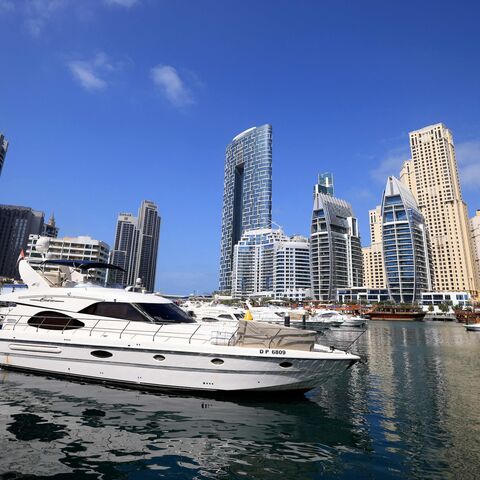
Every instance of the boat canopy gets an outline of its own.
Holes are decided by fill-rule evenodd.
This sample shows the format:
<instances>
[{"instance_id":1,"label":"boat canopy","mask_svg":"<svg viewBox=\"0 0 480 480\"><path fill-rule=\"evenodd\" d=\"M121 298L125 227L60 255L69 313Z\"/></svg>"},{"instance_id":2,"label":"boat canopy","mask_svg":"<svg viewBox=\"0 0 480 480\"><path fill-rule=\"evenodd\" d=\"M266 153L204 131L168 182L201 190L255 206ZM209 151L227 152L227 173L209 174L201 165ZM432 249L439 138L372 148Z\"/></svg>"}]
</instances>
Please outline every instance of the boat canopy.
<instances>
[{"instance_id":1,"label":"boat canopy","mask_svg":"<svg viewBox=\"0 0 480 480\"><path fill-rule=\"evenodd\" d=\"M92 261L86 260L76 260L54 259L42 261L42 265L56 265L77 268L81 270L96 269L107 269L125 271L124 269L118 266L112 264L101 262Z\"/></svg>"}]
</instances>

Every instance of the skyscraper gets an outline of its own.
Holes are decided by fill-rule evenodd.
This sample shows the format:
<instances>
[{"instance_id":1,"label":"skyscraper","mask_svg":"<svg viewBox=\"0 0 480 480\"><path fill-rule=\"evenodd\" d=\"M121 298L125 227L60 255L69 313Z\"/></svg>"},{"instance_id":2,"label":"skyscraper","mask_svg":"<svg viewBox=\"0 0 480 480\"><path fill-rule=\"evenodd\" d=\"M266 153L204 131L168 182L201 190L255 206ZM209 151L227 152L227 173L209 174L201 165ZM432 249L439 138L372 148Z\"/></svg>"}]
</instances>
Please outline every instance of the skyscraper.
<instances>
[{"instance_id":1,"label":"skyscraper","mask_svg":"<svg viewBox=\"0 0 480 480\"><path fill-rule=\"evenodd\" d=\"M376 208L369 211L369 217L371 244L370 246L362 248L364 272L363 287L381 289L386 288L383 260L382 229L382 223L381 206L377 206Z\"/></svg>"},{"instance_id":2,"label":"skyscraper","mask_svg":"<svg viewBox=\"0 0 480 480\"><path fill-rule=\"evenodd\" d=\"M109 275L109 283L125 286L135 284L137 278L141 278L144 287L149 291L154 291L161 218L158 214L158 207L152 201L143 201L138 213L138 217L134 217L131 213L122 213L118 216L117 223L114 248L111 255L111 262L125 270L125 272L111 271Z\"/></svg>"},{"instance_id":3,"label":"skyscraper","mask_svg":"<svg viewBox=\"0 0 480 480\"><path fill-rule=\"evenodd\" d=\"M43 228L42 235L43 236L51 238L55 238L57 237L59 232L59 228L57 227L53 213L52 214L48 222L44 224Z\"/></svg>"},{"instance_id":4,"label":"skyscraper","mask_svg":"<svg viewBox=\"0 0 480 480\"><path fill-rule=\"evenodd\" d=\"M479 290L477 273L474 262L472 242L466 207L462 197L452 134L443 124L439 123L409 133L411 153L411 174L415 178L410 184L414 196L423 215L430 234L434 276L434 289L442 291L467 291L474 295Z\"/></svg>"},{"instance_id":5,"label":"skyscraper","mask_svg":"<svg viewBox=\"0 0 480 480\"><path fill-rule=\"evenodd\" d=\"M422 215L412 194L404 184L394 177L388 177L382 203L383 241L384 262L385 266L387 286L390 298L396 302L411 303L420 300L421 291L432 291L431 255L427 229Z\"/></svg>"},{"instance_id":6,"label":"skyscraper","mask_svg":"<svg viewBox=\"0 0 480 480\"><path fill-rule=\"evenodd\" d=\"M336 299L336 290L340 288L361 286L363 282L363 260L357 219L354 217L351 205L345 201L334 197L328 193L323 193L323 185L316 184L314 188L314 201L311 228L310 244L311 252L312 287L314 297L319 300L327 301ZM329 186L333 193L333 184Z\"/></svg>"},{"instance_id":7,"label":"skyscraper","mask_svg":"<svg viewBox=\"0 0 480 480\"><path fill-rule=\"evenodd\" d=\"M5 158L9 143L8 142L4 136L4 135L0 133L0 176L1 174Z\"/></svg>"},{"instance_id":8,"label":"skyscraper","mask_svg":"<svg viewBox=\"0 0 480 480\"><path fill-rule=\"evenodd\" d=\"M43 212L35 211L28 207L5 205L0 205L0 277L15 278L19 278L16 263L22 249L26 250L30 234L41 234L44 224L44 216Z\"/></svg>"},{"instance_id":9,"label":"skyscraper","mask_svg":"<svg viewBox=\"0 0 480 480\"><path fill-rule=\"evenodd\" d=\"M271 228L272 188L272 126L267 124L260 127L253 127L237 135L227 147L225 161L220 264L220 273L219 288L223 291L229 291L232 287L233 251L245 230L265 228Z\"/></svg>"},{"instance_id":10,"label":"skyscraper","mask_svg":"<svg viewBox=\"0 0 480 480\"><path fill-rule=\"evenodd\" d=\"M472 235L473 246L474 254L474 258L476 266L477 271L480 275L480 211L478 208L476 211L476 215L470 219L470 224Z\"/></svg>"}]
</instances>

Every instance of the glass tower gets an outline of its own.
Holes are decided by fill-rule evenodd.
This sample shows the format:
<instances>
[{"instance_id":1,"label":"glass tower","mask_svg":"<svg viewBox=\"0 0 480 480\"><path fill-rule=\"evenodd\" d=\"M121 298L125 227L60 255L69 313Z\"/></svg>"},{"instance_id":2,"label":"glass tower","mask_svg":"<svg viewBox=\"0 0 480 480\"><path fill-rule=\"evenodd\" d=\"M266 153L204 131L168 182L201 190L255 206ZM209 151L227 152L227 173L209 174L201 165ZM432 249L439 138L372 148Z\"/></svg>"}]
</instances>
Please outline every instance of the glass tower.
<instances>
[{"instance_id":1,"label":"glass tower","mask_svg":"<svg viewBox=\"0 0 480 480\"><path fill-rule=\"evenodd\" d=\"M223 291L230 291L232 287L233 249L246 230L265 228L271 228L272 184L272 126L267 124L262 126L251 128L237 135L227 147L225 161L220 264L220 273L219 288Z\"/></svg>"},{"instance_id":2,"label":"glass tower","mask_svg":"<svg viewBox=\"0 0 480 480\"><path fill-rule=\"evenodd\" d=\"M431 257L429 241L424 219L412 194L404 184L394 177L388 177L382 203L382 214L383 230L382 234L384 258L386 277L390 298L397 303L412 303L420 300L422 291L432 291Z\"/></svg>"},{"instance_id":3,"label":"glass tower","mask_svg":"<svg viewBox=\"0 0 480 480\"><path fill-rule=\"evenodd\" d=\"M332 176L327 173L319 177L319 182L314 188L314 203L312 217L310 242L311 256L312 287L313 295L318 300L327 301L336 300L337 289L341 288L361 286L363 277L363 260L357 219L354 217L351 205L345 201L333 196L333 187ZM324 182L325 178L329 179L330 183Z\"/></svg>"}]
</instances>

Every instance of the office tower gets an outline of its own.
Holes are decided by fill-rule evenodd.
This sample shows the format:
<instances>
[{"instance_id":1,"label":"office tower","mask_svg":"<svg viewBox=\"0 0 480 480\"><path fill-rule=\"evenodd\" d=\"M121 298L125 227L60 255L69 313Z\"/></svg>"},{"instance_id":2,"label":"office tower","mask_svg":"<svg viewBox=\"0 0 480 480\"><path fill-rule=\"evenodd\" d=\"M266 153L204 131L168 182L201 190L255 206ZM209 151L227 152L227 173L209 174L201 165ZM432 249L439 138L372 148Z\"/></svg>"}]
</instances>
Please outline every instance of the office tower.
<instances>
[{"instance_id":1,"label":"office tower","mask_svg":"<svg viewBox=\"0 0 480 480\"><path fill-rule=\"evenodd\" d=\"M385 266L387 286L390 297L394 302L412 303L420 300L422 291L432 291L431 255L427 229L422 215L412 194L404 184L394 177L389 177L387 182L382 201L383 241L384 262Z\"/></svg>"},{"instance_id":2,"label":"office tower","mask_svg":"<svg viewBox=\"0 0 480 480\"><path fill-rule=\"evenodd\" d=\"M48 222L49 223L45 223L43 228L42 235L43 236L51 238L55 238L57 237L59 232L59 229L56 225L55 219L53 214L52 214Z\"/></svg>"},{"instance_id":3,"label":"office tower","mask_svg":"<svg viewBox=\"0 0 480 480\"><path fill-rule=\"evenodd\" d=\"M476 209L476 215L470 219L470 224L472 236L473 245L474 261L475 261L477 274L480 274L480 210Z\"/></svg>"},{"instance_id":4,"label":"office tower","mask_svg":"<svg viewBox=\"0 0 480 480\"><path fill-rule=\"evenodd\" d=\"M234 248L232 283L232 295L237 298L251 296L273 297L277 299L289 298L296 300L301 300L310 296L310 271L309 246L308 239L299 236L289 237L280 229L269 229L255 229L246 231Z\"/></svg>"},{"instance_id":5,"label":"office tower","mask_svg":"<svg viewBox=\"0 0 480 480\"><path fill-rule=\"evenodd\" d=\"M372 289L382 289L386 287L383 259L382 232L382 223L381 206L377 206L376 208L369 211L370 236L371 242L370 246L362 248L363 261L364 269L363 286Z\"/></svg>"},{"instance_id":6,"label":"office tower","mask_svg":"<svg viewBox=\"0 0 480 480\"><path fill-rule=\"evenodd\" d=\"M109 246L105 242L94 239L89 236L66 237L62 238L48 237L33 234L29 235L26 256L33 268L37 269L41 268L44 273L52 278L58 277L59 266L44 266L40 267L41 262L46 258L50 259L83 260L107 263L109 255ZM106 275L106 270L102 269L98 270L91 270L88 271L90 280L101 285L105 285ZM39 239L43 239L43 247L47 246L46 250L41 253L36 250L36 245Z\"/></svg>"},{"instance_id":7,"label":"office tower","mask_svg":"<svg viewBox=\"0 0 480 480\"><path fill-rule=\"evenodd\" d=\"M434 289L440 291L466 291L475 295L479 288L473 253L472 241L466 206L462 198L452 133L444 125L440 123L411 132L409 136L415 184L412 192L424 217L430 236L432 252L434 279Z\"/></svg>"},{"instance_id":8,"label":"office tower","mask_svg":"<svg viewBox=\"0 0 480 480\"><path fill-rule=\"evenodd\" d=\"M110 271L109 278L109 284L124 286L133 285L139 277L144 287L149 291L154 291L161 218L158 213L158 207L152 201L143 201L138 213L138 218L129 213L122 213L118 216L117 223L114 248L111 255L111 263L122 268L125 272Z\"/></svg>"},{"instance_id":9,"label":"office tower","mask_svg":"<svg viewBox=\"0 0 480 480\"><path fill-rule=\"evenodd\" d=\"M222 220L219 288L223 291L229 291L232 287L232 268L234 247L238 242L245 231L254 229L271 228L272 186L272 126L267 124L260 127L253 127L237 135L226 148L224 175L224 186Z\"/></svg>"},{"instance_id":10,"label":"office tower","mask_svg":"<svg viewBox=\"0 0 480 480\"><path fill-rule=\"evenodd\" d=\"M136 278L141 278L143 284L148 291L153 291L155 287L155 282L157 259L161 218L160 218L156 204L150 201L143 201L139 211L137 229L138 227L138 242L135 274Z\"/></svg>"},{"instance_id":11,"label":"office tower","mask_svg":"<svg viewBox=\"0 0 480 480\"><path fill-rule=\"evenodd\" d=\"M28 238L30 234L39 234L42 232L44 223L44 214L27 207L4 205L0 205L0 277L20 279L16 263L22 249L25 250L28 242Z\"/></svg>"},{"instance_id":12,"label":"office tower","mask_svg":"<svg viewBox=\"0 0 480 480\"><path fill-rule=\"evenodd\" d=\"M351 205L345 201L326 193L322 193L322 185L315 185L314 190L314 201L311 228L310 244L311 254L312 288L315 299L326 301L335 300L338 288L354 287L361 286L363 282L363 260L357 219L354 217Z\"/></svg>"},{"instance_id":13,"label":"office tower","mask_svg":"<svg viewBox=\"0 0 480 480\"><path fill-rule=\"evenodd\" d=\"M4 164L5 158L8 148L9 143L8 142L4 136L4 135L0 133L0 174L1 176L2 169Z\"/></svg>"},{"instance_id":14,"label":"office tower","mask_svg":"<svg viewBox=\"0 0 480 480\"><path fill-rule=\"evenodd\" d=\"M109 272L109 283L113 285L120 285L124 287L128 285L134 285L136 280L135 274L134 261L136 257L138 241L137 218L130 213L120 213L117 220L114 248L111 253L111 263L122 268L124 271L113 270Z\"/></svg>"}]
</instances>

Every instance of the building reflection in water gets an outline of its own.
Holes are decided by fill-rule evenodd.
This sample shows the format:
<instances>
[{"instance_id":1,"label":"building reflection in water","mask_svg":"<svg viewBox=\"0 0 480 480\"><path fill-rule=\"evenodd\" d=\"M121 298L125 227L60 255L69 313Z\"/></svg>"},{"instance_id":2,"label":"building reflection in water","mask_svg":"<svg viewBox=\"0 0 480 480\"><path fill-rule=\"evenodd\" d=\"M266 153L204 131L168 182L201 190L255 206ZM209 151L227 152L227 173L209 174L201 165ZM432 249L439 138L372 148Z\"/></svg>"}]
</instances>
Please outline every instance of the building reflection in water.
<instances>
[{"instance_id":1,"label":"building reflection in water","mask_svg":"<svg viewBox=\"0 0 480 480\"><path fill-rule=\"evenodd\" d=\"M60 474L62 478L124 478L130 476L164 478L214 478L311 479L327 476L338 478L474 478L480 469L478 442L480 435L480 415L478 411L480 359L480 334L469 335L457 324L371 322L368 330L352 348L367 359L305 398L285 401L255 400L214 399L146 393L2 371L0 393L0 430L1 474L19 477L34 472L38 477Z\"/></svg>"}]
</instances>

